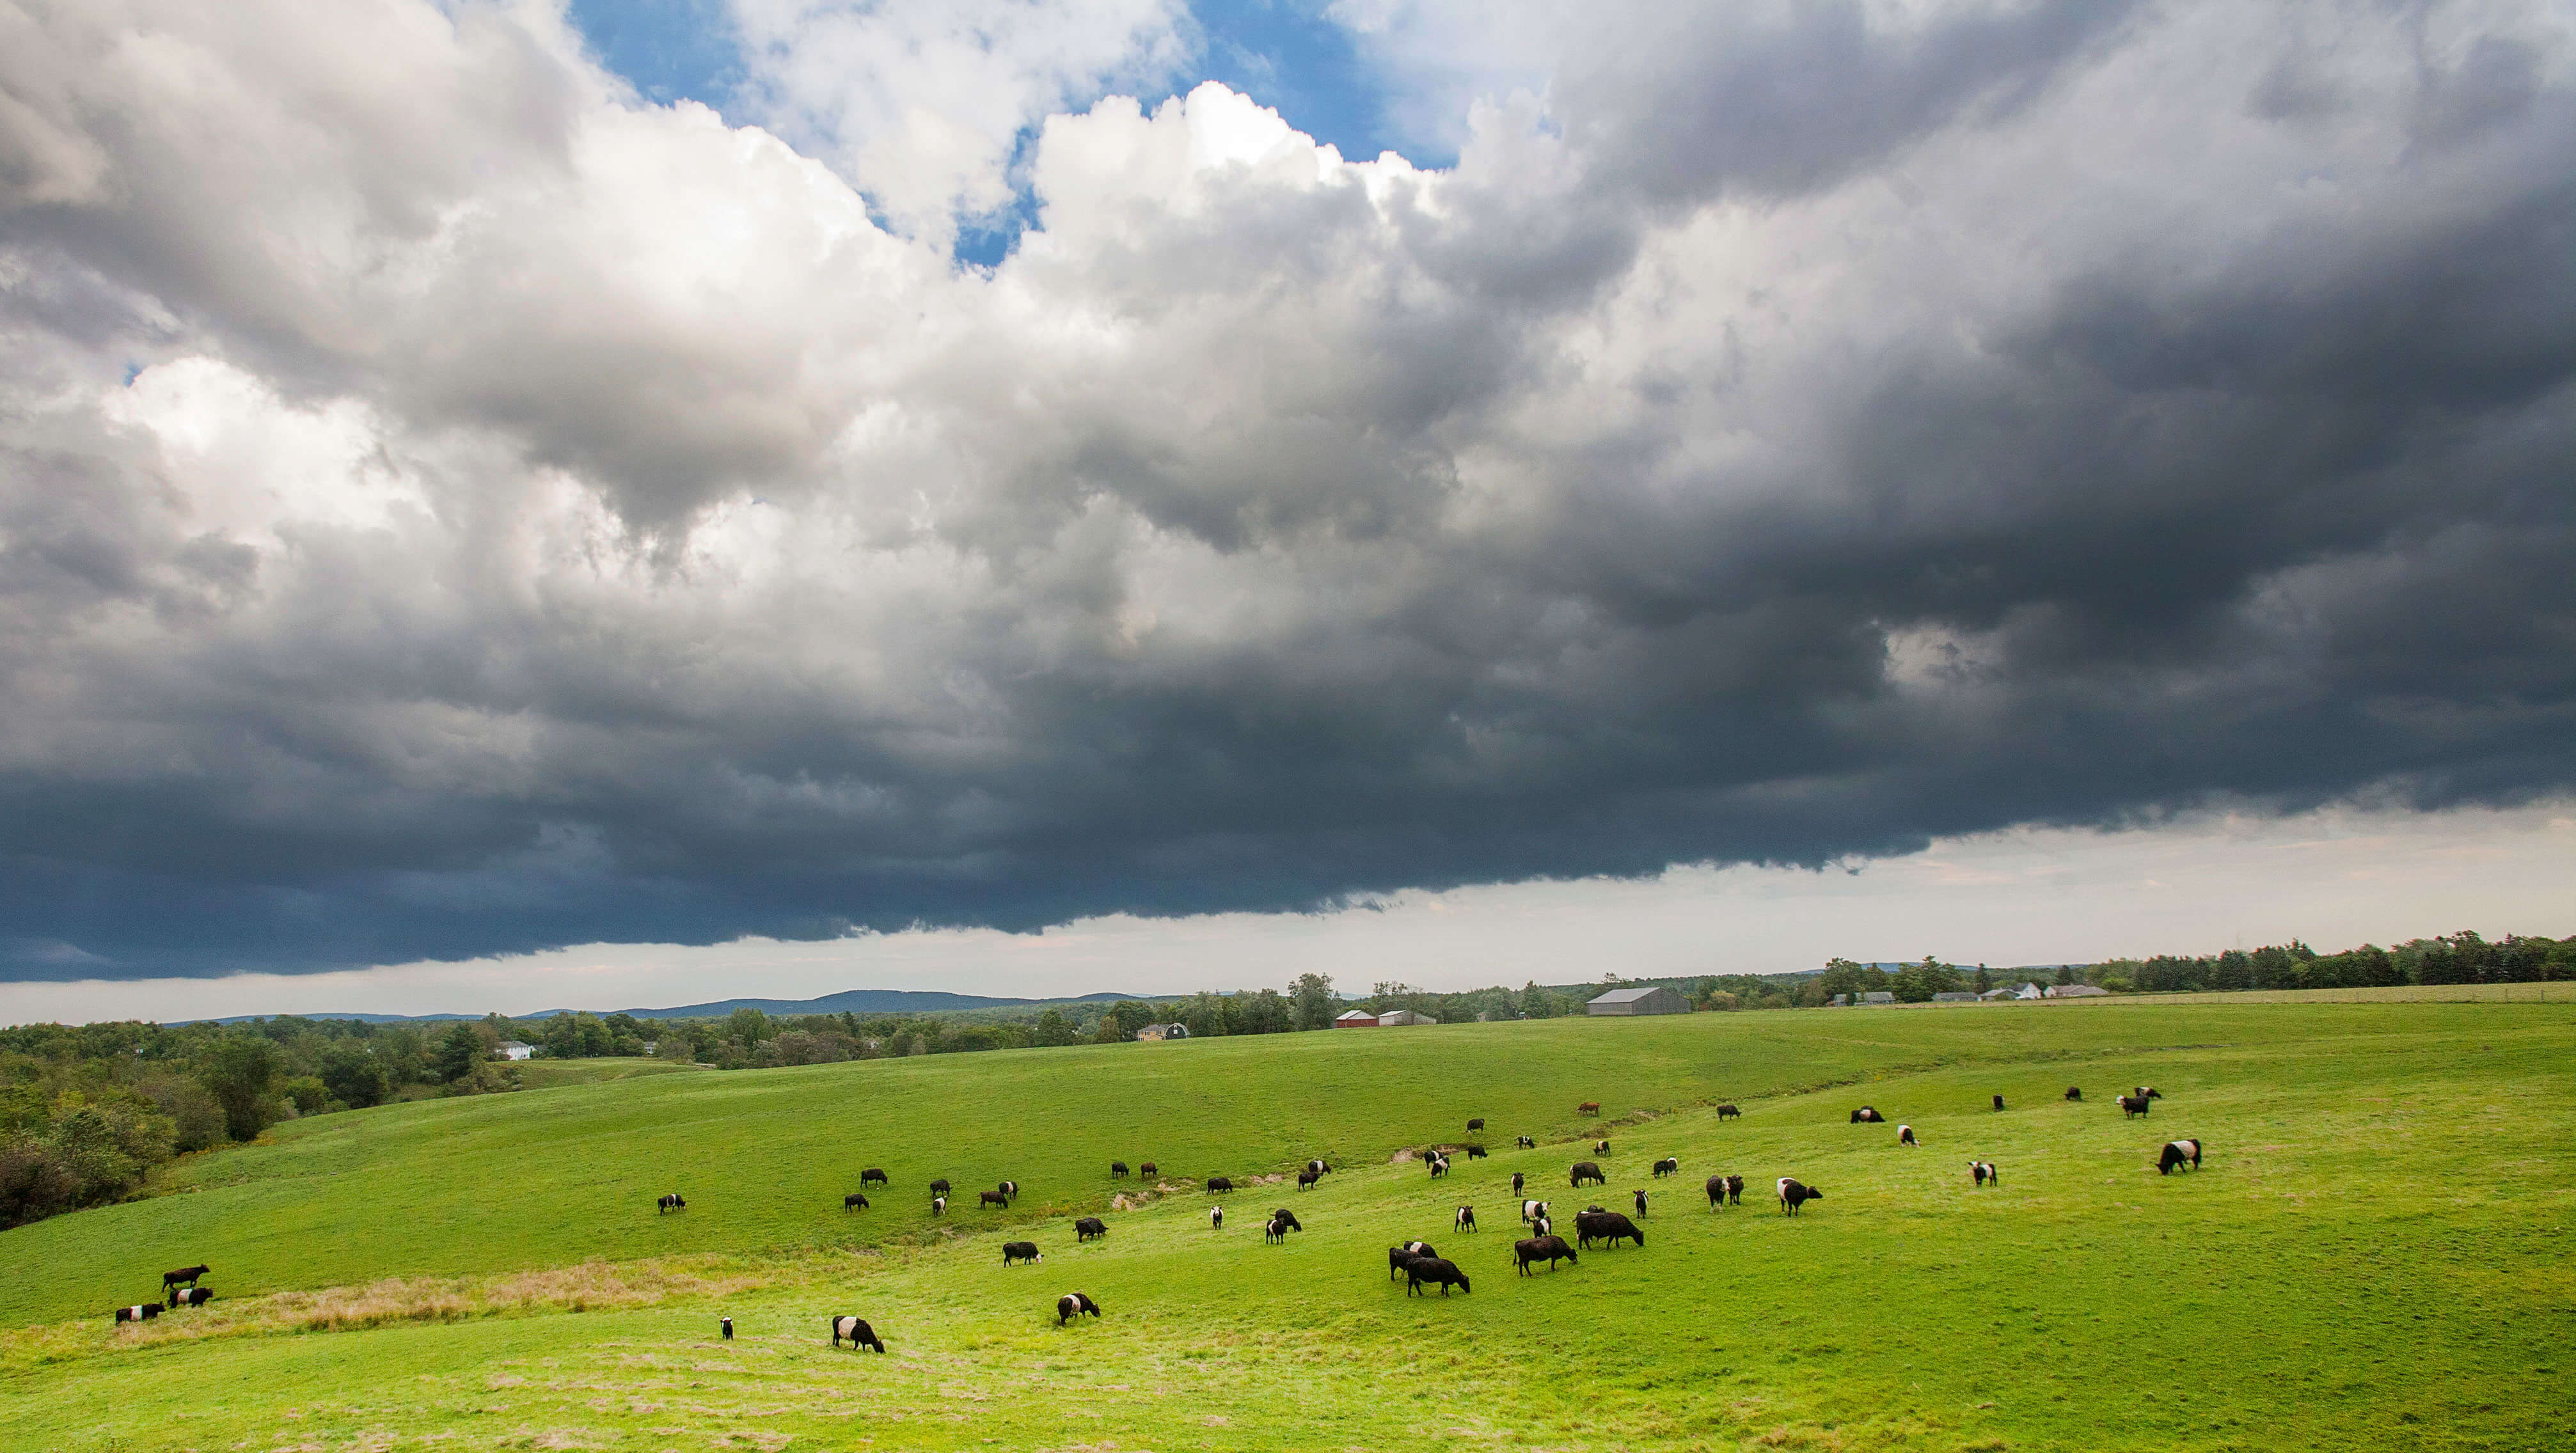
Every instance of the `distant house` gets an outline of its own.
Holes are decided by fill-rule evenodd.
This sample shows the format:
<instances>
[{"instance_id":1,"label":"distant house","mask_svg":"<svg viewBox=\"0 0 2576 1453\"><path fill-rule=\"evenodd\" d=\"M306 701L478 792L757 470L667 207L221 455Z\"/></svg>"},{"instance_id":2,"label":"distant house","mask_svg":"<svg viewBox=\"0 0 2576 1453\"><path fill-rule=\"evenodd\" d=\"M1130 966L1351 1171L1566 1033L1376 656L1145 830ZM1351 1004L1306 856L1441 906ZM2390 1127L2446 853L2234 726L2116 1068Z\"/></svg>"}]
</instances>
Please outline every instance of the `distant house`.
<instances>
[{"instance_id":1,"label":"distant house","mask_svg":"<svg viewBox=\"0 0 2576 1453\"><path fill-rule=\"evenodd\" d=\"M1979 995L1970 991L1947 991L1934 994L1932 1003L1970 1003L1977 1002Z\"/></svg>"},{"instance_id":2,"label":"distant house","mask_svg":"<svg viewBox=\"0 0 2576 1453\"><path fill-rule=\"evenodd\" d=\"M1376 1027L1379 1022L1378 1017L1367 1011L1354 1009L1337 1016L1334 1022L1334 1028L1347 1028Z\"/></svg>"},{"instance_id":3,"label":"distant house","mask_svg":"<svg viewBox=\"0 0 2576 1453\"><path fill-rule=\"evenodd\" d=\"M1172 1023L1168 1024L1153 1024L1140 1027L1136 1033L1137 1040L1152 1042L1185 1039L1190 1036L1186 1024Z\"/></svg>"},{"instance_id":4,"label":"distant house","mask_svg":"<svg viewBox=\"0 0 2576 1453\"><path fill-rule=\"evenodd\" d=\"M2017 1000L2037 1000L2046 997L2045 991L2036 982L2025 982L2013 991L2012 997Z\"/></svg>"},{"instance_id":5,"label":"distant house","mask_svg":"<svg viewBox=\"0 0 2576 1453\"><path fill-rule=\"evenodd\" d=\"M1661 985L1611 990L1589 1001L1586 1012L1595 1016L1623 1016L1684 1013L1689 1011L1688 1001L1673 989Z\"/></svg>"},{"instance_id":6,"label":"distant house","mask_svg":"<svg viewBox=\"0 0 2576 1453\"><path fill-rule=\"evenodd\" d=\"M535 1046L516 1040L503 1040L497 1047L497 1051L502 1058L511 1061L523 1061L531 1058L535 1050Z\"/></svg>"},{"instance_id":7,"label":"distant house","mask_svg":"<svg viewBox=\"0 0 2576 1453\"><path fill-rule=\"evenodd\" d=\"M1896 1002L1892 991L1871 991L1860 994L1858 1002L1863 1006L1892 1005Z\"/></svg>"},{"instance_id":8,"label":"distant house","mask_svg":"<svg viewBox=\"0 0 2576 1453\"><path fill-rule=\"evenodd\" d=\"M1828 1007L1846 1007L1850 1005L1852 996L1847 993L1837 993L1831 996Z\"/></svg>"},{"instance_id":9,"label":"distant house","mask_svg":"<svg viewBox=\"0 0 2576 1453\"><path fill-rule=\"evenodd\" d=\"M2095 986L2079 984L2051 986L2044 991L2046 998L2071 998L2109 996L2108 990Z\"/></svg>"},{"instance_id":10,"label":"distant house","mask_svg":"<svg viewBox=\"0 0 2576 1453\"><path fill-rule=\"evenodd\" d=\"M1990 1002L2011 999L2016 997L2017 991L2010 987L1997 987L1988 990L1977 996L1982 1001Z\"/></svg>"},{"instance_id":11,"label":"distant house","mask_svg":"<svg viewBox=\"0 0 2576 1453\"><path fill-rule=\"evenodd\" d=\"M1436 1018L1410 1011L1398 1009L1383 1012L1376 1017L1375 1023L1381 1027L1432 1025L1440 1022Z\"/></svg>"}]
</instances>

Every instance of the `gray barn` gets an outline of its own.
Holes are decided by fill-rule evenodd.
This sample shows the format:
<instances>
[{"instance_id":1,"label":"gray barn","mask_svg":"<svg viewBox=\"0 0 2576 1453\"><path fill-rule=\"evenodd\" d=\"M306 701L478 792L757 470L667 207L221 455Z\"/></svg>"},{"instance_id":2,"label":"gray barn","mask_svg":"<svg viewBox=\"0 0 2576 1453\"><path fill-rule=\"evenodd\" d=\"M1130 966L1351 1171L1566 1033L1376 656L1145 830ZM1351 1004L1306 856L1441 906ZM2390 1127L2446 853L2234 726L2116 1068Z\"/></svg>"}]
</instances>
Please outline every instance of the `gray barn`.
<instances>
[{"instance_id":1,"label":"gray barn","mask_svg":"<svg viewBox=\"0 0 2576 1453\"><path fill-rule=\"evenodd\" d=\"M1669 987L1649 986L1612 990L1588 1002L1586 1011L1594 1016L1687 1013L1690 1006L1682 995Z\"/></svg>"}]
</instances>

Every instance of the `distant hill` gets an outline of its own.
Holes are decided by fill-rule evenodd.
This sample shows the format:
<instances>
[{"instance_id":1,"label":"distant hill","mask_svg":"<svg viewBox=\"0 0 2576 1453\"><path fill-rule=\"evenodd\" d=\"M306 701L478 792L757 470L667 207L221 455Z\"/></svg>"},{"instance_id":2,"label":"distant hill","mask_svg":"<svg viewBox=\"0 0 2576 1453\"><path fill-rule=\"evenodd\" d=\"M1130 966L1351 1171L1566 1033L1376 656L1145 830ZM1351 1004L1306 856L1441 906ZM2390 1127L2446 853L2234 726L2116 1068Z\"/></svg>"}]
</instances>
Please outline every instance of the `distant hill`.
<instances>
[{"instance_id":1,"label":"distant hill","mask_svg":"<svg viewBox=\"0 0 2576 1453\"><path fill-rule=\"evenodd\" d=\"M942 991L850 990L806 1000L739 998L672 1007L577 1011L603 1015L622 1012L637 1018L719 1018L746 1006L776 1016L851 1012L855 1014L908 1014L1124 1001L1150 997L1110 992L1051 998L992 997ZM480 1019L480 1014L441 1013L414 1015L316 1013L294 1017L377 1023L425 1023ZM244 1014L210 1021L228 1024L285 1016ZM550 1009L509 1016L519 1020L544 1019L565 1011Z\"/></svg>"}]
</instances>

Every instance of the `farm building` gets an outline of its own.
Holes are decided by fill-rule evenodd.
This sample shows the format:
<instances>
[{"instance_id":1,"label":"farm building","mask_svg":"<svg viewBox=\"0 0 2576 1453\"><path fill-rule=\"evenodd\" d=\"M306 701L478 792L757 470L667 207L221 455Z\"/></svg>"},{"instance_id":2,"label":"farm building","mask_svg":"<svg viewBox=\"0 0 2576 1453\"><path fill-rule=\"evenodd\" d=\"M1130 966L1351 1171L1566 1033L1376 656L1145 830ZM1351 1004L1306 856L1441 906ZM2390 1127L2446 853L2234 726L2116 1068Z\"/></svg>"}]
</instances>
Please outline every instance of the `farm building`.
<instances>
[{"instance_id":1,"label":"farm building","mask_svg":"<svg viewBox=\"0 0 2576 1453\"><path fill-rule=\"evenodd\" d=\"M1856 1002L1863 1006L1892 1005L1896 1002L1892 991L1869 991L1861 994Z\"/></svg>"},{"instance_id":2,"label":"farm building","mask_svg":"<svg viewBox=\"0 0 2576 1453\"><path fill-rule=\"evenodd\" d=\"M1190 1035L1186 1025L1178 1023L1145 1025L1137 1030L1136 1037L1138 1041L1157 1041L1187 1039Z\"/></svg>"},{"instance_id":3,"label":"farm building","mask_svg":"<svg viewBox=\"0 0 2576 1453\"><path fill-rule=\"evenodd\" d=\"M1932 1003L1970 1003L1977 1002L1979 996L1973 991L1945 991L1934 994Z\"/></svg>"},{"instance_id":4,"label":"farm building","mask_svg":"<svg viewBox=\"0 0 2576 1453\"><path fill-rule=\"evenodd\" d=\"M516 1040L503 1040L496 1047L497 1052L502 1058L512 1061L524 1061L532 1057L535 1046Z\"/></svg>"},{"instance_id":5,"label":"farm building","mask_svg":"<svg viewBox=\"0 0 2576 1453\"><path fill-rule=\"evenodd\" d=\"M1335 1017L1334 1028L1376 1027L1379 1021L1378 1017L1368 1011L1353 1009Z\"/></svg>"},{"instance_id":6,"label":"farm building","mask_svg":"<svg viewBox=\"0 0 2576 1453\"><path fill-rule=\"evenodd\" d=\"M1377 1016L1376 1025L1383 1027L1431 1025L1441 1022L1434 1017L1399 1009L1384 1012Z\"/></svg>"},{"instance_id":7,"label":"farm building","mask_svg":"<svg viewBox=\"0 0 2576 1453\"><path fill-rule=\"evenodd\" d=\"M2076 984L2052 986L2045 990L2045 996L2051 998L2069 998L2107 996L2109 991L2095 986Z\"/></svg>"},{"instance_id":8,"label":"farm building","mask_svg":"<svg viewBox=\"0 0 2576 1453\"><path fill-rule=\"evenodd\" d=\"M1688 1012L1689 1006L1683 996L1669 987L1650 986L1612 990L1587 1003L1587 1013L1596 1016L1623 1016Z\"/></svg>"}]
</instances>

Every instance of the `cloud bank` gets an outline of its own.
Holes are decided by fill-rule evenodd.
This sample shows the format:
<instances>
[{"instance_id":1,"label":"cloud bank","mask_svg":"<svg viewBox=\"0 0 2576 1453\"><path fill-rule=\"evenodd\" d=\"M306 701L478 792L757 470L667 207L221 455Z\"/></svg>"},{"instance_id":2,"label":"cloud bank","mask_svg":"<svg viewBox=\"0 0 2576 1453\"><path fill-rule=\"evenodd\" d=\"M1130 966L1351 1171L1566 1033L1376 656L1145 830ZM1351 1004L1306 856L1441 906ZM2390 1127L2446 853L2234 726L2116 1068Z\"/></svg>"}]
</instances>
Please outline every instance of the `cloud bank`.
<instances>
[{"instance_id":1,"label":"cloud bank","mask_svg":"<svg viewBox=\"0 0 2576 1453\"><path fill-rule=\"evenodd\" d=\"M1821 863L2014 824L2111 824L2201 802L2516 803L2569 788L2576 687L2576 25L2545 4L1833 4L1537 9L1467 45L1473 12L1406 4L1351 15L1376 63L1462 115L1455 168L1345 158L1214 84L1156 107L1067 99L1177 62L1167 8L738 6L769 127L639 101L542 4L22 2L0 14L0 975L76 979L322 969L616 940L696 943L936 924L1024 929L1090 915L1297 909L1365 893L1735 862ZM1022 185L1039 222L996 268L955 264L946 239Z\"/></svg>"}]
</instances>

